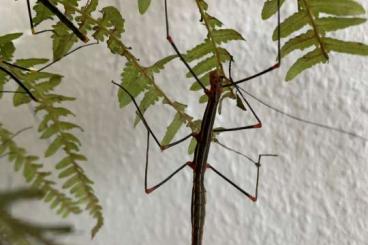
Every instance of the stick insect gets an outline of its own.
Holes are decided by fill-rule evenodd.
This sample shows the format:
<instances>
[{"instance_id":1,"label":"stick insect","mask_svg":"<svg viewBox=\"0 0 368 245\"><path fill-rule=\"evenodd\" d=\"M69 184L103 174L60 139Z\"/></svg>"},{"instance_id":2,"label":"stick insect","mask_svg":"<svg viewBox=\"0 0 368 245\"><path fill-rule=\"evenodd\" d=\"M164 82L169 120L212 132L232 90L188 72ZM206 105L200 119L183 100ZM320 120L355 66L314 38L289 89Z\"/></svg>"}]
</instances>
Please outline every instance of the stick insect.
<instances>
[{"instance_id":1,"label":"stick insect","mask_svg":"<svg viewBox=\"0 0 368 245\"><path fill-rule=\"evenodd\" d=\"M278 54L277 63L266 69L249 77L244 78L234 82L232 78L228 79L217 69L213 70L209 75L210 87L209 89L202 83L180 52L170 34L167 0L165 0L165 11L166 33L167 39L171 46L192 75L202 88L208 98L208 102L203 115L200 131L196 133L192 133L179 140L167 145L162 145L149 126L132 94L123 86L114 82L113 83L121 88L132 100L147 130L147 144L145 174L145 192L148 194L157 189L168 181L179 172L187 166L193 168L193 182L191 208L192 238L192 245L202 245L205 219L205 205L206 201L204 181L205 173L207 169L211 170L243 194L253 202L257 201L258 195L259 173L262 157L274 157L278 155L274 154L260 154L257 161L253 161L257 169L256 184L254 195L244 190L206 161L208 156L212 140L215 133L261 128L262 124L259 118L240 90L237 84L253 79L274 70L279 67L281 62L280 47L280 30L278 30ZM150 188L147 184L149 143L151 135L162 151L176 145L192 137L196 139L197 143L194 154L194 159L186 163L181 166L166 178ZM220 99L222 93L226 87L231 87L235 88L252 113L257 122L255 124L231 128L222 128L214 129L214 122ZM280 23L280 13L278 10L278 26ZM278 0L278 7L281 5ZM231 64L229 68L231 74Z\"/></svg>"}]
</instances>

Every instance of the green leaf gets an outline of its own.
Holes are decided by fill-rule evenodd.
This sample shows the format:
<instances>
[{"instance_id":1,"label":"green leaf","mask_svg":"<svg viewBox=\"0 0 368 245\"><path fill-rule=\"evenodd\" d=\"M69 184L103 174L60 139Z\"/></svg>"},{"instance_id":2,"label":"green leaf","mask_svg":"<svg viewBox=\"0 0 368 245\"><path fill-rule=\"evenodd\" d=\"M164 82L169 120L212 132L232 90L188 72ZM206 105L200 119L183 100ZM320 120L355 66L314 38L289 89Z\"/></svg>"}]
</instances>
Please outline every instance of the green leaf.
<instances>
[{"instance_id":1,"label":"green leaf","mask_svg":"<svg viewBox=\"0 0 368 245\"><path fill-rule=\"evenodd\" d=\"M78 154L74 153L71 153L70 155L72 159L79 161L87 161L87 158L83 155Z\"/></svg>"},{"instance_id":2,"label":"green leaf","mask_svg":"<svg viewBox=\"0 0 368 245\"><path fill-rule=\"evenodd\" d=\"M319 48L308 53L302 57L297 60L291 67L287 73L286 77L286 81L292 80L294 78L303 71L319 63L323 63L327 62L327 60Z\"/></svg>"},{"instance_id":3,"label":"green leaf","mask_svg":"<svg viewBox=\"0 0 368 245\"><path fill-rule=\"evenodd\" d=\"M24 93L23 94L24 90L20 88L16 90L19 92L22 92L20 93L15 93L13 97L13 105L17 107L18 106L25 104L27 104L31 102L31 99L29 95Z\"/></svg>"},{"instance_id":4,"label":"green leaf","mask_svg":"<svg viewBox=\"0 0 368 245\"><path fill-rule=\"evenodd\" d=\"M48 19L53 19L53 16L54 14L40 2L38 2L34 5L33 9L35 10L36 14L37 15L33 18L33 22L35 26L39 25L42 22Z\"/></svg>"},{"instance_id":5,"label":"green leaf","mask_svg":"<svg viewBox=\"0 0 368 245\"><path fill-rule=\"evenodd\" d=\"M23 33L10 33L12 34L8 34L0 36L0 46L1 46L7 43L11 42L16 39L17 39L23 35Z\"/></svg>"},{"instance_id":6,"label":"green leaf","mask_svg":"<svg viewBox=\"0 0 368 245\"><path fill-rule=\"evenodd\" d=\"M111 38L112 36L111 34L115 35L116 37L120 38L122 33L124 30L124 20L121 15L119 10L118 10L114 7L110 6L102 9L101 12L104 15L96 21L98 21L98 26L95 27L95 32L93 35L94 38L99 41L104 41L105 37L107 37ZM114 43L111 39L109 43ZM113 53L117 51L111 50Z\"/></svg>"},{"instance_id":7,"label":"green leaf","mask_svg":"<svg viewBox=\"0 0 368 245\"><path fill-rule=\"evenodd\" d=\"M147 88L148 84L147 78L134 66L130 63L128 63L125 67L122 74L122 86L128 90L132 95L135 98ZM118 97L120 105L121 108L127 105L131 102L131 98L121 89L119 89L118 93ZM146 72L148 72L147 69Z\"/></svg>"},{"instance_id":8,"label":"green leaf","mask_svg":"<svg viewBox=\"0 0 368 245\"><path fill-rule=\"evenodd\" d=\"M1 36L0 37L0 58L6 61L11 61L12 58L15 51L15 47L12 41L18 38L23 34L21 33L12 33L14 34L9 34Z\"/></svg>"},{"instance_id":9,"label":"green leaf","mask_svg":"<svg viewBox=\"0 0 368 245\"><path fill-rule=\"evenodd\" d=\"M212 43L207 39L202 43L196 46L187 52L185 56L184 56L187 62L192 62L193 60L201 58L206 55L212 52Z\"/></svg>"},{"instance_id":10,"label":"green leaf","mask_svg":"<svg viewBox=\"0 0 368 245\"><path fill-rule=\"evenodd\" d=\"M217 44L226 43L230 41L239 40L244 40L244 39L241 34L236 31L232 29L220 29L212 32L212 37L213 39Z\"/></svg>"},{"instance_id":11,"label":"green leaf","mask_svg":"<svg viewBox=\"0 0 368 245\"><path fill-rule=\"evenodd\" d=\"M48 157L56 153L60 148L63 144L63 137L59 136L50 144L49 145L45 153L45 157Z\"/></svg>"},{"instance_id":12,"label":"green leaf","mask_svg":"<svg viewBox=\"0 0 368 245\"><path fill-rule=\"evenodd\" d=\"M318 46L318 42L316 38L313 30L310 30L300 35L289 40L284 44L281 50L281 56L283 57L297 49L303 50L314 45Z\"/></svg>"},{"instance_id":13,"label":"green leaf","mask_svg":"<svg viewBox=\"0 0 368 245\"><path fill-rule=\"evenodd\" d=\"M193 138L192 136L192 138L189 145L188 150L188 154L191 154L189 155L193 154L197 145L197 141L194 136Z\"/></svg>"},{"instance_id":14,"label":"green leaf","mask_svg":"<svg viewBox=\"0 0 368 245\"><path fill-rule=\"evenodd\" d=\"M60 169L62 169L68 166L73 163L73 158L69 156L68 156L64 158L54 167L59 170Z\"/></svg>"},{"instance_id":15,"label":"green leaf","mask_svg":"<svg viewBox=\"0 0 368 245\"><path fill-rule=\"evenodd\" d=\"M71 30L62 23L60 22L54 26L52 38L53 40L53 60L55 61L62 58L73 46L77 41L78 43L78 39L74 33L70 31Z\"/></svg>"},{"instance_id":16,"label":"green leaf","mask_svg":"<svg viewBox=\"0 0 368 245\"><path fill-rule=\"evenodd\" d=\"M80 127L80 126L73 123L62 121L58 122L59 131L60 130L68 130L72 129L77 128L82 131L84 131L83 128Z\"/></svg>"},{"instance_id":17,"label":"green leaf","mask_svg":"<svg viewBox=\"0 0 368 245\"><path fill-rule=\"evenodd\" d=\"M75 185L75 184L80 183L80 179L78 175L74 175L74 176L70 178L63 184L62 188L64 189L68 189Z\"/></svg>"},{"instance_id":18,"label":"green leaf","mask_svg":"<svg viewBox=\"0 0 368 245\"><path fill-rule=\"evenodd\" d=\"M193 70L195 74L200 75L209 71L217 67L217 57L213 55L213 56L210 57L202 61L193 67L192 70ZM219 48L218 47L218 51L220 55L220 62L223 63L230 60L231 59L230 55L225 49ZM189 71L186 75L188 77L192 77L192 75Z\"/></svg>"},{"instance_id":19,"label":"green leaf","mask_svg":"<svg viewBox=\"0 0 368 245\"><path fill-rule=\"evenodd\" d=\"M166 145L170 143L173 139L183 124L183 122L181 119L180 114L176 113L176 114L173 120L169 125L167 128L165 135L161 142L162 145Z\"/></svg>"},{"instance_id":20,"label":"green leaf","mask_svg":"<svg viewBox=\"0 0 368 245\"><path fill-rule=\"evenodd\" d=\"M353 0L308 0L308 4L312 11L315 12L322 12L328 14L341 16L352 15L360 15L365 13L365 11L362 5L357 2Z\"/></svg>"},{"instance_id":21,"label":"green leaf","mask_svg":"<svg viewBox=\"0 0 368 245\"><path fill-rule=\"evenodd\" d=\"M350 18L332 17L328 17L324 18L316 19L316 26L317 24L319 30L322 31L327 32L334 31L347 28L351 26L358 25L363 23L367 20L363 18Z\"/></svg>"},{"instance_id":22,"label":"green leaf","mask_svg":"<svg viewBox=\"0 0 368 245\"><path fill-rule=\"evenodd\" d=\"M158 73L162 70L164 69L165 65L171 61L178 56L176 55L172 55L165 57L156 62L151 66L148 69L153 73Z\"/></svg>"},{"instance_id":23,"label":"green leaf","mask_svg":"<svg viewBox=\"0 0 368 245\"><path fill-rule=\"evenodd\" d=\"M145 94L139 106L139 107L141 111L143 115L147 109L158 101L160 97L156 90L152 86ZM135 126L140 122L141 118L137 111L137 115L134 122L134 126Z\"/></svg>"},{"instance_id":24,"label":"green leaf","mask_svg":"<svg viewBox=\"0 0 368 245\"><path fill-rule=\"evenodd\" d=\"M217 27L221 27L223 25L221 21L214 17L210 15L206 14L205 14L208 21L209 26L214 30ZM204 2L203 0L202 2Z\"/></svg>"},{"instance_id":25,"label":"green leaf","mask_svg":"<svg viewBox=\"0 0 368 245\"><path fill-rule=\"evenodd\" d=\"M152 0L138 0L138 5L140 14L144 14L146 12L150 5L151 1Z\"/></svg>"},{"instance_id":26,"label":"green leaf","mask_svg":"<svg viewBox=\"0 0 368 245\"><path fill-rule=\"evenodd\" d=\"M69 176L75 173L76 173L76 168L73 166L70 167L62 171L58 176L58 178L64 178Z\"/></svg>"},{"instance_id":27,"label":"green leaf","mask_svg":"<svg viewBox=\"0 0 368 245\"><path fill-rule=\"evenodd\" d=\"M343 53L346 53L356 55L362 55L367 56L368 54L368 45L362 43L356 42L351 42L333 39L331 38L322 38L323 41L327 50Z\"/></svg>"},{"instance_id":28,"label":"green leaf","mask_svg":"<svg viewBox=\"0 0 368 245\"><path fill-rule=\"evenodd\" d=\"M264 4L262 11L262 15L261 15L263 20L267 19L274 15L277 12L278 8L278 0L267 0ZM283 4L285 0L280 0L280 9Z\"/></svg>"},{"instance_id":29,"label":"green leaf","mask_svg":"<svg viewBox=\"0 0 368 245\"><path fill-rule=\"evenodd\" d=\"M284 20L280 25L280 38L284 38L288 36L294 32L297 31L309 23L309 17L307 12L305 11L301 11L296 13L295 13ZM272 39L275 41L277 40L278 31L277 27L273 33Z\"/></svg>"},{"instance_id":30,"label":"green leaf","mask_svg":"<svg viewBox=\"0 0 368 245\"><path fill-rule=\"evenodd\" d=\"M44 64L48 62L48 59L40 58L30 58L28 59L19 59L14 63L17 65L26 68L30 68L40 64Z\"/></svg>"},{"instance_id":31,"label":"green leaf","mask_svg":"<svg viewBox=\"0 0 368 245\"><path fill-rule=\"evenodd\" d=\"M204 103L208 102L208 96L206 94L202 94L204 95L201 95L199 99L199 103L203 104Z\"/></svg>"}]
</instances>

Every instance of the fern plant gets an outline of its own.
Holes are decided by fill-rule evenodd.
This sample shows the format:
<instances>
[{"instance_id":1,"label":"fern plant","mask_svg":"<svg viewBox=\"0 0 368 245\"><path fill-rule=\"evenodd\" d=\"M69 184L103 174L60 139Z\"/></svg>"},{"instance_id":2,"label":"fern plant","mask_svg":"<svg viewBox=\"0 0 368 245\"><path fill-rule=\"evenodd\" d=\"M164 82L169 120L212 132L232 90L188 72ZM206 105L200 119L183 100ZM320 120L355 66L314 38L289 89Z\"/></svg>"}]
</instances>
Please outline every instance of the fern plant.
<instances>
[{"instance_id":1,"label":"fern plant","mask_svg":"<svg viewBox=\"0 0 368 245\"><path fill-rule=\"evenodd\" d=\"M50 234L57 236L70 234L73 230L72 226L64 225L42 225L18 218L13 216L10 209L13 205L21 201L29 201L38 199L44 197L44 192L31 189L19 189L5 192L0 192L0 243L4 245L59 245L61 244L54 239L50 238Z\"/></svg>"},{"instance_id":2,"label":"fern plant","mask_svg":"<svg viewBox=\"0 0 368 245\"><path fill-rule=\"evenodd\" d=\"M280 26L281 34L281 38L288 38L287 42L283 45L281 52L283 58L294 51L298 50L313 49L301 57L292 65L286 75L286 80L288 81L293 79L303 71L317 64L329 62L329 52L337 52L358 55L368 56L368 46L362 43L341 40L327 36L332 32L348 28L357 25L363 24L366 20L365 18L357 17L366 14L363 6L356 1L352 0L298 0L298 8L296 12L285 19ZM277 0L266 1L262 12L262 18L267 19L274 15L277 10ZM277 26L272 37L275 42L277 38ZM296 33L303 33L301 34L292 36ZM285 0L280 3L284 4Z\"/></svg>"},{"instance_id":3,"label":"fern plant","mask_svg":"<svg viewBox=\"0 0 368 245\"><path fill-rule=\"evenodd\" d=\"M93 237L104 223L102 207L93 189L93 181L85 174L83 162L87 160L86 156L80 152L81 143L75 131L83 129L69 119L75 114L62 103L75 100L73 98L53 92L61 82L62 76L38 70L39 66L45 64L48 60L36 58L12 60L15 49L13 41L21 36L20 32L0 36L0 66L10 73L0 72L0 90L4 91L10 84L10 80L15 77L30 90L37 100L35 104L35 111L42 119L37 129L41 139L50 142L44 152L45 162L58 153L64 156L53 164L58 177L58 181L62 181L62 189L57 188L49 173L41 170L45 164L40 163L40 157L28 154L26 150L17 146L12 133L0 124L0 154L5 154L13 165L16 172L22 170L25 178L35 188L42 191L42 198L62 216L81 213L83 206L96 221L92 231ZM125 21L120 12L113 6L100 7L98 0L81 1L49 0L53 5L64 10L63 14L78 27L79 31L88 39L94 39L99 43L105 42L112 54L118 55L126 61L121 74L121 83L136 98L141 98L139 107L143 113L160 103L170 106L176 112L160 143L167 144L173 140L181 127L186 126L193 132L198 132L201 123L200 119L196 119L186 111L187 105L168 96L155 80L155 76L178 57L174 55L163 57L149 66L144 66L129 47L122 39L125 31L124 25ZM318 63L327 63L330 51L361 55L368 55L368 46L360 43L335 39L326 35L331 32L365 23L365 18L357 17L364 13L364 8L355 0L299 0L297 12L283 20L282 24L275 30L273 37L274 41L279 27L282 38L289 38L282 48L282 58L296 50L312 49L291 66L286 76L286 80L292 80L303 71ZM245 40L238 31L223 26L220 20L209 13L208 4L203 0L196 0L196 5L207 33L203 41L183 53L183 57L191 66L204 85L209 85L209 72L216 69L225 77L224 67L232 58L231 54L224 48L223 44L236 41L241 42ZM38 1L33 7L35 14L33 21L36 27L49 20L54 21L51 30L53 60L58 61L70 52L79 40L71 28L62 21L58 21L54 12L45 6L42 1ZM33 103L28 94L24 93L24 88L18 87L13 97L13 106L22 106ZM266 0L261 17L266 20L277 12L277 0ZM119 90L117 98L122 109L132 102L129 96ZM236 100L240 108L244 108L237 98L237 94L229 87L220 100L230 99ZM143 14L149 9L151 0L138 0L138 10ZM193 152L196 143L194 139L189 146L189 153ZM196 91L201 87L194 81L190 89ZM141 117L135 116L135 126L139 123ZM200 103L206 102L207 96L201 96ZM296 32L302 32L306 29L304 33L291 37ZM286 5L285 0L279 0L282 5ZM191 78L192 74L188 73L186 77Z\"/></svg>"}]
</instances>

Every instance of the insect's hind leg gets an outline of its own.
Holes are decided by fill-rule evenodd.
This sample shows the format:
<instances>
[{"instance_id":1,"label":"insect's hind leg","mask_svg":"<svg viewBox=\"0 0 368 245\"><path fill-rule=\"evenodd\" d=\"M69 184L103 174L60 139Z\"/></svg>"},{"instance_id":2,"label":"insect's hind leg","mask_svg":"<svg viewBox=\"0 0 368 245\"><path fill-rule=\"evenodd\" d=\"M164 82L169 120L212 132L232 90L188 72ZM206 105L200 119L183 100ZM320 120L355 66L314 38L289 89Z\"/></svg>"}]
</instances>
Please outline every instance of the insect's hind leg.
<instances>
[{"instance_id":1,"label":"insect's hind leg","mask_svg":"<svg viewBox=\"0 0 368 245\"><path fill-rule=\"evenodd\" d=\"M258 196L259 176L260 169L261 163L260 165L261 159L262 157L267 156L272 156L274 157L278 155L272 154L260 154L258 158L258 161L252 161L255 165L257 168L257 174L256 181L255 194L253 195L244 190L232 181L211 165L207 163L207 167L212 170L219 176L222 178L231 185L246 196L251 200L254 202L257 200Z\"/></svg>"},{"instance_id":2,"label":"insect's hind leg","mask_svg":"<svg viewBox=\"0 0 368 245\"><path fill-rule=\"evenodd\" d=\"M224 87L234 86L234 85L242 83L253 79L257 77L261 76L278 68L281 66L281 39L280 20L280 0L277 0L277 9L278 7L277 16L277 63L263 70L262 71L250 76L239 80L234 82L231 84L224 85ZM231 80L232 80L231 75L231 69L230 67L229 75Z\"/></svg>"},{"instance_id":3,"label":"insect's hind leg","mask_svg":"<svg viewBox=\"0 0 368 245\"><path fill-rule=\"evenodd\" d=\"M177 169L167 177L163 180L157 184L151 187L148 187L147 181L148 177L148 171L149 153L149 141L150 133L147 129L147 139L146 156L145 175L144 184L146 193L149 194L167 182L185 167L190 164L186 163L184 164Z\"/></svg>"}]
</instances>

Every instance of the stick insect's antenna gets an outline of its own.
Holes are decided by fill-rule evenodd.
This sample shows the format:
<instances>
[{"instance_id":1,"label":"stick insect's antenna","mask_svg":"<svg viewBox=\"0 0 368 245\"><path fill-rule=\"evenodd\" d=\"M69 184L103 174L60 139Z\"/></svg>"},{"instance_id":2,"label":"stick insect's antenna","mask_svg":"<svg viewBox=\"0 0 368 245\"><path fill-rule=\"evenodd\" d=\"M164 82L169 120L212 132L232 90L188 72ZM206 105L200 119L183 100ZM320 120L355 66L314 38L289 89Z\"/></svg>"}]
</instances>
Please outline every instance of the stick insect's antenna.
<instances>
[{"instance_id":1,"label":"stick insect's antenna","mask_svg":"<svg viewBox=\"0 0 368 245\"><path fill-rule=\"evenodd\" d=\"M287 117L300 122L303 123L322 128L333 131L353 137L358 138L366 142L368 142L368 138L365 137L357 134L353 132L351 132L338 128L323 124L305 119L296 116L281 110L277 108L270 105L244 89L245 88L240 87L240 91L241 90L248 95L266 107L274 111Z\"/></svg>"}]
</instances>

